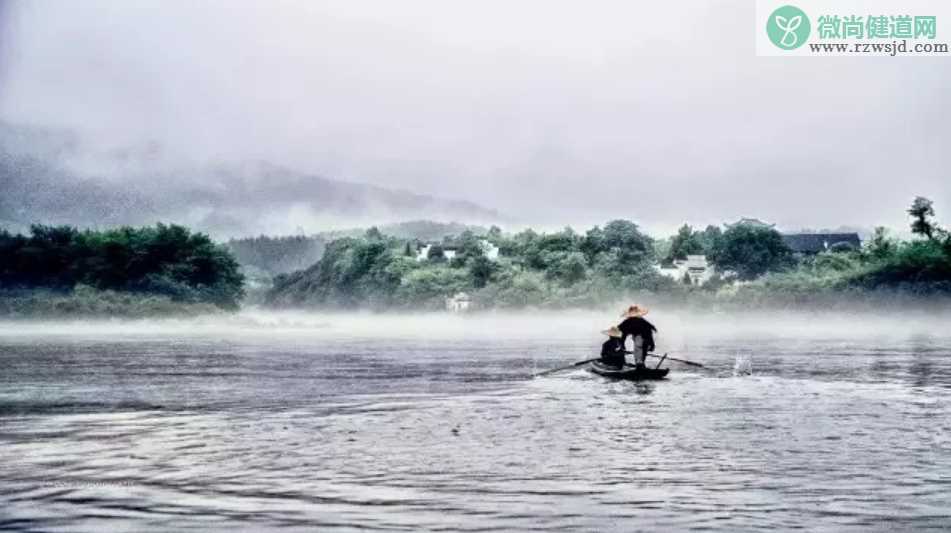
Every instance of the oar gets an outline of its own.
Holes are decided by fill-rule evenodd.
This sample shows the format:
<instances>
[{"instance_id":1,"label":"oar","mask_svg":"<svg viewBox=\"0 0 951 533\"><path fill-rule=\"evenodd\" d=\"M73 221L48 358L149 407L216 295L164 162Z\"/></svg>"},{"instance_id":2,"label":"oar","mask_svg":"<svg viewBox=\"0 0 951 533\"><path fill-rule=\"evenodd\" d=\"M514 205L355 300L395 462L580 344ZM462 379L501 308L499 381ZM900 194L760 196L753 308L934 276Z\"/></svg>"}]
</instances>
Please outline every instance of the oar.
<instances>
[{"instance_id":1,"label":"oar","mask_svg":"<svg viewBox=\"0 0 951 533\"><path fill-rule=\"evenodd\" d=\"M667 359L680 362L685 364L702 368L706 368L705 365L695 362L677 358L668 356L666 356ZM647 354L647 356L658 358L663 357L653 354ZM632 354L635 352L629 351L624 352L628 354Z\"/></svg>"},{"instance_id":2,"label":"oar","mask_svg":"<svg viewBox=\"0 0 951 533\"><path fill-rule=\"evenodd\" d=\"M532 377L538 377L542 376L556 372L570 369L589 363L600 360L600 357L594 358L577 362L570 365L558 368L552 369L536 374Z\"/></svg>"}]
</instances>

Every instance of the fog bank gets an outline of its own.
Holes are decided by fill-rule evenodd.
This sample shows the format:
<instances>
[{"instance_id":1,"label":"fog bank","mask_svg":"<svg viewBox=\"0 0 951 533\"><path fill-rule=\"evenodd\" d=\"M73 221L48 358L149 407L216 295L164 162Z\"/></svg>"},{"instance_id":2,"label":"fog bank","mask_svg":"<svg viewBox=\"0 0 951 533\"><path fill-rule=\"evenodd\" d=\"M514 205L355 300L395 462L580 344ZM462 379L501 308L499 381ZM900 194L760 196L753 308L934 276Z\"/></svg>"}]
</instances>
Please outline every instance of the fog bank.
<instances>
[{"instance_id":1,"label":"fog bank","mask_svg":"<svg viewBox=\"0 0 951 533\"><path fill-rule=\"evenodd\" d=\"M594 351L605 338L599 332L620 321L619 310L492 312L453 315L442 313L334 313L291 311L268 311L249 309L232 315L224 314L185 319L32 321L0 321L0 336L7 342L19 341L32 343L44 338L89 338L143 340L176 338L224 341L241 339L280 344L289 342L318 343L323 339L363 341L368 340L431 340L435 342L489 342L533 338L543 345L546 340L576 343L590 342ZM849 312L799 311L777 312L707 313L669 308L656 308L646 317L660 329L657 339L658 352L677 350L692 339L724 337L830 339L906 338L951 336L947 325L951 320L951 312L874 310ZM379 349L387 349L384 341Z\"/></svg>"}]
</instances>

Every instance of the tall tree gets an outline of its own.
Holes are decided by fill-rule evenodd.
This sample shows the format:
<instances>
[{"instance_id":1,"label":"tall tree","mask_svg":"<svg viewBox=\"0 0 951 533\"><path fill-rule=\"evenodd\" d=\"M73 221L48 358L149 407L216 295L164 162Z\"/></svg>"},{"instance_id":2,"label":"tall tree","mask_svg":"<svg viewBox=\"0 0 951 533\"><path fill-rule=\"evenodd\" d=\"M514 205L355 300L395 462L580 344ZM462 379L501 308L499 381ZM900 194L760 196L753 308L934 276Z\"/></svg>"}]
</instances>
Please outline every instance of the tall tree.
<instances>
[{"instance_id":1,"label":"tall tree","mask_svg":"<svg viewBox=\"0 0 951 533\"><path fill-rule=\"evenodd\" d=\"M697 235L702 245L704 254L711 255L718 245L723 233L720 227L712 225L708 225L704 230Z\"/></svg>"},{"instance_id":2,"label":"tall tree","mask_svg":"<svg viewBox=\"0 0 951 533\"><path fill-rule=\"evenodd\" d=\"M705 252L700 233L693 230L688 224L684 224L672 238L670 250L667 256L669 260L681 259L686 259L687 255L692 255L701 254Z\"/></svg>"},{"instance_id":3,"label":"tall tree","mask_svg":"<svg viewBox=\"0 0 951 533\"><path fill-rule=\"evenodd\" d=\"M770 271L781 270L792 263L792 252L775 229L738 223L724 232L711 258L715 266L722 272L733 272L739 279L750 280Z\"/></svg>"},{"instance_id":4,"label":"tall tree","mask_svg":"<svg viewBox=\"0 0 951 533\"><path fill-rule=\"evenodd\" d=\"M918 196L914 200L907 212L912 218L911 228L913 233L923 235L930 240L934 240L937 229L933 221L933 218L935 214L932 201L924 197Z\"/></svg>"}]
</instances>

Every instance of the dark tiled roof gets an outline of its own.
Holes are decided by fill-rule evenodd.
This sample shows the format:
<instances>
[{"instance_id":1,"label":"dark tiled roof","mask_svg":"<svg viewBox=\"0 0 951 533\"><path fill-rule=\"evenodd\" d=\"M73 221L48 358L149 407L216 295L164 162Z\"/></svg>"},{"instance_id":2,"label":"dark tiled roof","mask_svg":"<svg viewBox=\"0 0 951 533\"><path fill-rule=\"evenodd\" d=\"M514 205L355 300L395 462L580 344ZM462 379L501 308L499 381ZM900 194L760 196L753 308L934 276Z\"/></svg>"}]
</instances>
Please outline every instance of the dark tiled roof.
<instances>
[{"instance_id":1,"label":"dark tiled roof","mask_svg":"<svg viewBox=\"0 0 951 533\"><path fill-rule=\"evenodd\" d=\"M737 226L744 225L748 225L758 227L764 227L771 228L775 226L775 224L769 224L758 219L754 218L748 218L744 217L734 223L725 225L730 228Z\"/></svg>"},{"instance_id":2,"label":"dark tiled roof","mask_svg":"<svg viewBox=\"0 0 951 533\"><path fill-rule=\"evenodd\" d=\"M787 246L795 252L802 253L818 253L829 249L835 245L840 243L844 243L856 249L860 248L861 241L857 233L819 233L817 234L786 234L782 236Z\"/></svg>"}]
</instances>

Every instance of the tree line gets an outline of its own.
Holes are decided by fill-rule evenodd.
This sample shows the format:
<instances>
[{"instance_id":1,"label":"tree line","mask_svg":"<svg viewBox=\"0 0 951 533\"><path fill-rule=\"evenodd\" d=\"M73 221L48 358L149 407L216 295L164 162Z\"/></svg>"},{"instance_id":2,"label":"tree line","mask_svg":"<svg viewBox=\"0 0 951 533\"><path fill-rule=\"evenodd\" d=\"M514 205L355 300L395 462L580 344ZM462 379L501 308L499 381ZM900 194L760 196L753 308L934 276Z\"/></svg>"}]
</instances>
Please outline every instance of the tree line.
<instances>
[{"instance_id":1,"label":"tree line","mask_svg":"<svg viewBox=\"0 0 951 533\"><path fill-rule=\"evenodd\" d=\"M631 220L615 220L580 233L570 228L548 234L527 229L510 235L496 226L478 233L468 230L435 243L423 261L419 261L420 240L387 235L373 227L360 236L336 239L326 244L322 256L307 268L277 276L264 301L272 306L368 307L377 309L442 307L446 297L464 290L482 307L564 307L597 305L637 291L698 299L705 295L750 301L887 289L922 295L951 294L951 232L937 224L932 201L918 197L908 210L914 239L901 241L880 227L861 249L835 248L814 256L795 257L775 228L745 224L696 230L685 224L670 239L653 239ZM313 244L308 238L261 238L231 242L231 249L180 226L159 224L150 227L83 230L68 226L33 226L25 236L0 229L0 296L38 288L69 293L80 287L166 297L177 302L214 304L222 308L236 309L244 295L244 277L232 250L237 248L264 262L288 259L306 264L299 252ZM716 276L699 288L662 275L656 266L702 252L716 268ZM485 241L499 248L499 258L487 258Z\"/></svg>"},{"instance_id":2,"label":"tree line","mask_svg":"<svg viewBox=\"0 0 951 533\"><path fill-rule=\"evenodd\" d=\"M580 233L569 228L553 233L538 233L530 229L507 235L495 226L482 236L468 231L433 245L424 261L417 261L418 242L388 236L371 227L364 236L341 239L329 243L322 258L306 270L278 276L265 301L274 306L308 306L392 308L441 308L446 297L460 291L469 292L479 305L487 307L556 306L592 305L633 291L685 296L697 293L777 297L814 292L898 288L925 293L945 292L951 281L951 240L945 230L935 224L932 203L920 197L909 210L914 233L922 238L904 242L891 238L881 227L861 250L840 246L814 256L796 257L774 228L752 224L736 224L723 229L713 226L697 231L686 225L668 240L656 240L644 233L636 223L618 219ZM662 275L655 266L698 253L705 254L718 273L702 287L690 286ZM492 261L485 256L482 238L500 248L500 258ZM457 253L449 260L443 250L451 247Z\"/></svg>"},{"instance_id":3,"label":"tree line","mask_svg":"<svg viewBox=\"0 0 951 533\"><path fill-rule=\"evenodd\" d=\"M79 229L69 226L32 225L28 235L14 234L0 229L0 288L10 291L41 288L57 291L71 291L78 286L87 286L97 289L163 295L175 301L194 303L210 303L223 308L236 308L244 294L244 278L234 257L224 246L216 244L206 234L194 233L182 226L158 224L151 227L123 227L100 231Z\"/></svg>"}]
</instances>

